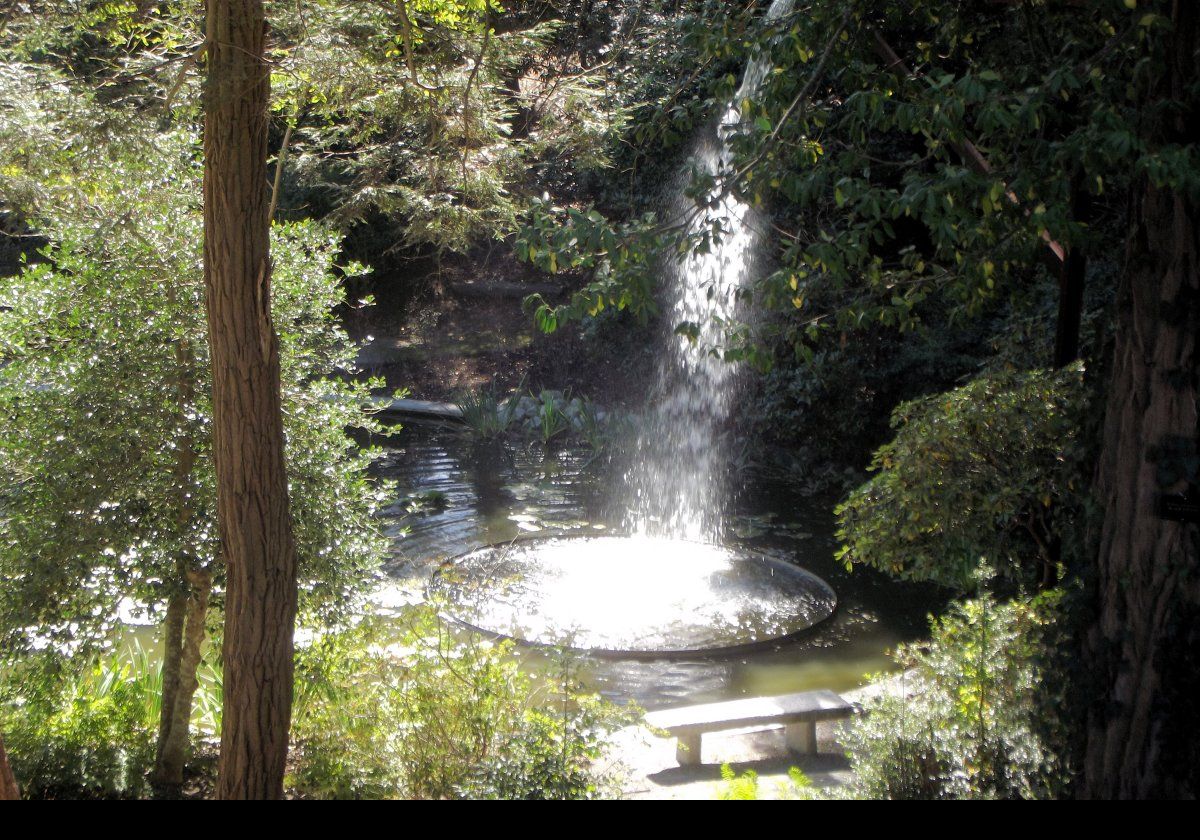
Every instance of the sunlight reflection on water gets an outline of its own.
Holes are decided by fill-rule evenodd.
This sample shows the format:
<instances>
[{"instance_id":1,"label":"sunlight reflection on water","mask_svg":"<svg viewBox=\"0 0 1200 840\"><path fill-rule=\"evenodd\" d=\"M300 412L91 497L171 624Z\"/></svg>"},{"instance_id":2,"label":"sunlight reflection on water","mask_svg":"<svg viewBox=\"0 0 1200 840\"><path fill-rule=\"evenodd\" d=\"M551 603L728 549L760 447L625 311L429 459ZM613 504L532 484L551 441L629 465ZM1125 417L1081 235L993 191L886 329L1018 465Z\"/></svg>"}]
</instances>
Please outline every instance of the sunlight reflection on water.
<instances>
[{"instance_id":1,"label":"sunlight reflection on water","mask_svg":"<svg viewBox=\"0 0 1200 840\"><path fill-rule=\"evenodd\" d=\"M469 624L499 634L543 644L559 644L587 650L654 652L729 648L794 634L830 616L836 603L832 590L816 577L790 565L729 548L679 540L636 536L554 539L483 549L462 557L438 580L452 597L454 615Z\"/></svg>"}]
</instances>

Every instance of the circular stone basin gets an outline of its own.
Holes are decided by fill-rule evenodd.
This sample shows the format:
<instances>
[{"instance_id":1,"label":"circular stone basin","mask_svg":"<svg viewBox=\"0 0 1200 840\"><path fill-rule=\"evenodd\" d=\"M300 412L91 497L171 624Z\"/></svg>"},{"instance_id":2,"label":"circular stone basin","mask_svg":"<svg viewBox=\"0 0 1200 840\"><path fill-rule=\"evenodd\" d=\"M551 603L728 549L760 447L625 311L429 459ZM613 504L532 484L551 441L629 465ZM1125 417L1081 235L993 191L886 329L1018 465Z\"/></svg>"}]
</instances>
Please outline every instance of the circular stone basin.
<instances>
[{"instance_id":1,"label":"circular stone basin","mask_svg":"<svg viewBox=\"0 0 1200 840\"><path fill-rule=\"evenodd\" d=\"M791 564L750 552L704 543L645 537L564 537L487 547L464 555L435 579L433 590L447 599L451 618L476 629L530 643L649 658L674 654L727 652L760 645L798 633L831 616L837 596L825 581Z\"/></svg>"}]
</instances>

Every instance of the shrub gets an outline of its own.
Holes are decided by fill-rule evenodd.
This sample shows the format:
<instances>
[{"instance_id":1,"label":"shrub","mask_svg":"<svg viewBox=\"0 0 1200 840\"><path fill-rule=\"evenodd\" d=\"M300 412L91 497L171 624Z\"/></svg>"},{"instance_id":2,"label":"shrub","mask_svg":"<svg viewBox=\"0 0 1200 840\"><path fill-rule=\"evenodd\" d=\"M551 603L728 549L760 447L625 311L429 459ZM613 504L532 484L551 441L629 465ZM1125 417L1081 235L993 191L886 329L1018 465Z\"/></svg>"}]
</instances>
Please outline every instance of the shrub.
<instances>
[{"instance_id":1,"label":"shrub","mask_svg":"<svg viewBox=\"0 0 1200 840\"><path fill-rule=\"evenodd\" d=\"M155 657L137 647L132 653L114 652L98 657L65 657L51 651L7 661L0 680L0 731L4 732L10 759L24 795L30 798L134 798L148 793L147 774L155 758L155 737L159 722L162 694L162 667ZM221 674L212 663L201 663L192 719L193 727L211 738L220 731Z\"/></svg>"},{"instance_id":2,"label":"shrub","mask_svg":"<svg viewBox=\"0 0 1200 840\"><path fill-rule=\"evenodd\" d=\"M907 579L931 581L966 590L972 589L978 557L986 557L1013 578L1031 578L1027 558L1038 557L1036 579L1053 580L1054 544L1073 515L1083 486L1081 434L1084 394L1081 368L1050 372L1003 373L982 377L959 389L902 404L893 414L896 438L876 452L872 467L878 474L856 490L837 509L842 559L848 563L862 563Z\"/></svg>"},{"instance_id":3,"label":"shrub","mask_svg":"<svg viewBox=\"0 0 1200 840\"><path fill-rule=\"evenodd\" d=\"M845 739L855 773L855 794L870 798L907 799L989 798L1046 798L1063 792L1069 774L1063 759L1065 740L1052 684L1045 682L1043 663L1048 653L1047 638L1059 600L1057 593L999 603L989 593L955 605L945 617L932 621L932 637L926 649L902 646L897 658L914 672L915 697L886 692L866 702L864 711Z\"/></svg>"},{"instance_id":4,"label":"shrub","mask_svg":"<svg viewBox=\"0 0 1200 840\"><path fill-rule=\"evenodd\" d=\"M582 694L573 674L569 660L563 659L553 696L539 707L525 708L512 732L504 733L462 789L462 794L470 798L512 800L582 800L602 798L618 791L619 772L616 767L603 767L605 738L616 728L632 721L635 713L619 710L595 695Z\"/></svg>"},{"instance_id":5,"label":"shrub","mask_svg":"<svg viewBox=\"0 0 1200 840\"><path fill-rule=\"evenodd\" d=\"M586 798L603 789L601 777L593 768L608 721L616 718L600 700L569 693L560 710L537 706L541 694L511 655L510 644L454 638L427 607L411 610L403 627L371 619L350 629L325 635L298 654L297 695L292 734L296 744L290 782L301 795L323 798Z\"/></svg>"},{"instance_id":6,"label":"shrub","mask_svg":"<svg viewBox=\"0 0 1200 840\"><path fill-rule=\"evenodd\" d=\"M215 478L211 458L211 390L202 265L201 169L196 135L183 130L163 132L145 115L110 113L88 93L55 76L0 61L0 111L16 115L0 127L0 156L17 162L0 170L0 195L29 196L18 208L50 243L16 276L0 278L0 573L0 658L18 654L38 639L73 644L106 639L116 627L119 603L131 600L156 619L172 598L193 591L192 576L212 575L214 607L219 605L224 585L217 535ZM374 383L352 381L338 372L354 370L355 349L336 317L345 300L342 276L366 270L359 266L335 267L342 239L311 221L272 225L272 313L280 342L281 391L291 504L299 566L301 615L337 619L369 586L388 545L373 516L388 490L365 475L376 451L357 448L344 431L351 425L379 434L383 428L360 409ZM62 158L63 147L79 152Z\"/></svg>"},{"instance_id":7,"label":"shrub","mask_svg":"<svg viewBox=\"0 0 1200 840\"><path fill-rule=\"evenodd\" d=\"M147 791L147 774L154 760L154 735L158 722L161 673L146 666L145 659L132 663L112 656L93 661L73 671L72 664L47 655L27 661L7 672L0 687L0 728L4 731L11 763L24 795L30 798L94 798L136 797Z\"/></svg>"}]
</instances>

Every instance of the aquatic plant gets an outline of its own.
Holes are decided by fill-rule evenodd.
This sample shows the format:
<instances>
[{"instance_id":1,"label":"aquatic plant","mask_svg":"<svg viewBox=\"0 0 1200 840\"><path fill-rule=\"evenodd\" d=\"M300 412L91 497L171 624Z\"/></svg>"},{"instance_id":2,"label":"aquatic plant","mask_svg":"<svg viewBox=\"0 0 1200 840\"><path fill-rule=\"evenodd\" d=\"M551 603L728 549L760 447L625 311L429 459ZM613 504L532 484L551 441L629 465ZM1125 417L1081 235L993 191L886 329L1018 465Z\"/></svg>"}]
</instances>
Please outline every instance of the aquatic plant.
<instances>
[{"instance_id":1,"label":"aquatic plant","mask_svg":"<svg viewBox=\"0 0 1200 840\"><path fill-rule=\"evenodd\" d=\"M516 393L502 399L494 387L490 387L461 393L455 400L471 433L485 440L509 436L538 439L545 445L568 436L575 438L598 453L606 449L615 435L628 433L628 425L586 398L554 389L544 389L536 393Z\"/></svg>"},{"instance_id":2,"label":"aquatic plant","mask_svg":"<svg viewBox=\"0 0 1200 840\"><path fill-rule=\"evenodd\" d=\"M464 391L457 396L454 401L461 411L464 422L475 435L484 439L491 439L504 435L513 423L515 405L511 400L507 401L501 398L494 385L485 388Z\"/></svg>"},{"instance_id":3,"label":"aquatic plant","mask_svg":"<svg viewBox=\"0 0 1200 840\"><path fill-rule=\"evenodd\" d=\"M537 416L538 422L538 428L543 444L549 444L551 440L572 428L567 400L565 396L555 391L544 390L538 396L539 403Z\"/></svg>"},{"instance_id":4,"label":"aquatic plant","mask_svg":"<svg viewBox=\"0 0 1200 840\"><path fill-rule=\"evenodd\" d=\"M404 504L404 508L409 514L424 515L438 512L445 509L448 503L447 495L438 489L409 494Z\"/></svg>"}]
</instances>

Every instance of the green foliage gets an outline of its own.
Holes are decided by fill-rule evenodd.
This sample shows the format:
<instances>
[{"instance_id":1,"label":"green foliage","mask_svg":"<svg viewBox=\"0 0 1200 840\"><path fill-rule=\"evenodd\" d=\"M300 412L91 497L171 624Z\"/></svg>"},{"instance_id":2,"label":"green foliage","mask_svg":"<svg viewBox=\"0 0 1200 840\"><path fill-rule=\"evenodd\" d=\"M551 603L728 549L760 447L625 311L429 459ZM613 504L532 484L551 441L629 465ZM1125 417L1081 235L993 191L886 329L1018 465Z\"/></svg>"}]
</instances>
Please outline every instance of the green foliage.
<instances>
[{"instance_id":1,"label":"green foliage","mask_svg":"<svg viewBox=\"0 0 1200 840\"><path fill-rule=\"evenodd\" d=\"M550 391L544 391L539 395L540 403L537 414L538 428L543 444L549 444L552 439L570 429L572 425L570 418L560 405L561 397L557 399L555 394Z\"/></svg>"},{"instance_id":2,"label":"green foliage","mask_svg":"<svg viewBox=\"0 0 1200 840\"><path fill-rule=\"evenodd\" d=\"M553 11L527 19L509 16L491 0L434 0L399 3L348 3L323 0L299 8L277 3L272 19L279 37L274 80L277 112L296 129L290 168L296 202L327 212L330 220L344 229L383 218L405 246L462 253L478 240L502 238L513 230L528 194L526 174L532 166L584 171L606 167L624 112L605 96L603 73L583 67L565 50L555 56L562 24Z\"/></svg>"},{"instance_id":3,"label":"green foliage","mask_svg":"<svg viewBox=\"0 0 1200 840\"><path fill-rule=\"evenodd\" d=\"M757 772L748 769L739 776L727 762L720 767L722 781L717 794L717 799L724 801L755 801L761 798L761 785ZM812 782L799 768L791 767L788 772L788 781L778 783L776 792L779 799L813 799Z\"/></svg>"},{"instance_id":4,"label":"green foliage","mask_svg":"<svg viewBox=\"0 0 1200 840\"><path fill-rule=\"evenodd\" d=\"M759 796L758 774L752 770L748 770L739 775L726 763L722 765L720 771L723 784L718 794L718 799L728 801L740 801L757 800Z\"/></svg>"},{"instance_id":5,"label":"green foliage","mask_svg":"<svg viewBox=\"0 0 1200 840\"><path fill-rule=\"evenodd\" d=\"M568 415L575 432L581 440L595 452L601 453L623 438L627 439L632 435L629 418L612 414L600 408L589 399L584 398L578 402L578 410L573 417Z\"/></svg>"},{"instance_id":6,"label":"green foliage","mask_svg":"<svg viewBox=\"0 0 1200 840\"><path fill-rule=\"evenodd\" d=\"M1070 245L1091 245L1090 234L1071 213L1071 179L1102 203L1106 179L1132 163L1127 153L1106 147L1098 138L1118 125L1128 128L1130 96L1122 79L1146 44L1136 32L1122 41L1118 35L1134 16L1114 4L1087 17L1050 3L1002 14L939 0L926 0L907 10L856 8L847 20L828 3L821 22L806 20L773 50L785 73L772 77L754 109L780 130L764 137L744 136L744 154L760 161L744 184L765 201L769 195L800 209L800 222L785 251L786 269L767 281L768 294L782 306L797 298L800 312L811 287L831 286L852 292L851 305L840 308L828 325L847 327L871 321L906 329L916 323L928 301L942 300L965 314L978 314L1007 289L1030 281L1045 250L1043 235ZM798 84L788 80L788 45L814 50L828 43L834 50L826 82L783 123L776 120ZM872 33L879 32L921 75L902 82L884 68ZM776 150L799 136L819 138L814 156L785 152L760 157L764 142ZM969 141L989 159L987 174L971 167L962 150ZM1043 37L1062 47L1052 52L1039 47ZM829 38L844 21L844 38ZM825 322L804 325L817 331Z\"/></svg>"},{"instance_id":7,"label":"green foliage","mask_svg":"<svg viewBox=\"0 0 1200 840\"><path fill-rule=\"evenodd\" d=\"M526 221L513 240L517 257L551 274L567 270L591 272L589 283L581 290L574 293L569 303L553 307L538 294L525 300L539 329L546 333L553 333L561 324L599 315L607 309L628 310L643 322L657 311L653 295L659 254L672 251L668 235L673 229L662 228L653 212L615 227L594 210L585 212L534 200Z\"/></svg>"},{"instance_id":8,"label":"green foliage","mask_svg":"<svg viewBox=\"0 0 1200 840\"><path fill-rule=\"evenodd\" d=\"M596 453L604 452L615 439L628 432L622 420L595 405L591 400L552 389L545 389L535 394L513 394L505 399L492 387L461 393L456 402L471 433L486 440L508 436L534 437L547 447L552 441L569 436L587 445Z\"/></svg>"},{"instance_id":9,"label":"green foliage","mask_svg":"<svg viewBox=\"0 0 1200 840\"><path fill-rule=\"evenodd\" d=\"M916 395L951 388L966 375L976 374L980 365L981 323L956 327L940 322L919 333L899 334L880 328L863 329L849 342L823 341L806 359L797 358L792 347L778 345L769 371L753 382L753 404L747 415L765 449L763 468L771 471L786 470L794 481L816 491L832 488L843 493L860 483L871 452L891 437L888 417L895 405ZM998 333L1006 333L1007 320L1001 320L990 328Z\"/></svg>"},{"instance_id":10,"label":"green foliage","mask_svg":"<svg viewBox=\"0 0 1200 840\"><path fill-rule=\"evenodd\" d=\"M297 652L297 693L292 732L297 745L291 784L303 795L323 798L452 797L484 755L497 729L511 724L517 713L511 706L523 679L513 664L505 660L504 650L473 642L460 646L446 634L432 614L422 611L411 615L411 628L397 632L378 621L368 621L346 631L324 634Z\"/></svg>"},{"instance_id":11,"label":"green foliage","mask_svg":"<svg viewBox=\"0 0 1200 840\"><path fill-rule=\"evenodd\" d=\"M493 0L406 0L402 2L347 3L333 0L299 3L276 1L266 3L272 31L272 114L279 146L276 161L284 177L280 208L285 217L316 216L338 227L376 256L400 246L461 254L481 240L502 238L512 231L529 195L541 193L530 173L571 188L588 173L607 168L624 126L628 100L610 96L612 60L599 60L616 28L619 9L596 17L576 1L509 10ZM163 115L163 121L183 127L199 127L203 72L198 70L204 12L199 0L175 0L154 4L126 2L21 4L3 15L0 52L83 80L104 99Z\"/></svg>"},{"instance_id":12,"label":"green foliage","mask_svg":"<svg viewBox=\"0 0 1200 840\"><path fill-rule=\"evenodd\" d=\"M571 663L565 659L560 663L553 695L539 697L539 707L526 708L513 731L502 735L461 792L469 798L507 800L583 800L611 797L619 790L619 771L606 763L605 748L607 736L619 727L633 722L636 713L631 710L620 710L595 695L583 694L572 674Z\"/></svg>"},{"instance_id":13,"label":"green foliage","mask_svg":"<svg viewBox=\"0 0 1200 840\"><path fill-rule=\"evenodd\" d=\"M154 733L157 727L161 694L161 674L143 654L132 661L112 654L80 664L43 655L6 668L0 678L0 723L13 769L25 796L32 798L85 797L137 797L147 791L147 775L154 758Z\"/></svg>"},{"instance_id":14,"label":"green foliage","mask_svg":"<svg viewBox=\"0 0 1200 840\"><path fill-rule=\"evenodd\" d=\"M165 0L153 4L128 0L91 0L87 2L33 2L8 4L0 34L0 48L9 48L17 59L53 66L79 79L85 79L108 98L123 98L132 105L163 99L178 77L181 61L203 39L200 30L205 14L200 0Z\"/></svg>"},{"instance_id":15,"label":"green foliage","mask_svg":"<svg viewBox=\"0 0 1200 840\"><path fill-rule=\"evenodd\" d=\"M402 629L377 621L367 621L349 630L323 635L298 653L297 700L292 731L297 745L292 782L299 794L323 798L493 798L588 798L601 790L602 778L592 766L600 756L603 735L612 728L613 712L596 698L577 695L572 684L560 708L551 707L519 669L508 645L452 637L429 608L411 610Z\"/></svg>"},{"instance_id":16,"label":"green foliage","mask_svg":"<svg viewBox=\"0 0 1200 840\"><path fill-rule=\"evenodd\" d=\"M589 207L573 194L530 200L512 243L517 257L548 273L583 272L588 281L565 304L553 305L537 294L526 301L539 329L549 333L570 322L583 322L611 312L628 312L642 323L658 313L654 292L664 259L683 259L689 249L705 249L724 232L714 219L691 226L692 217L699 217L708 198L699 182L687 190L696 202L687 219L662 218L662 184L673 184L682 161L683 144L725 107L747 54L745 47L761 8L700 0L667 3L643 3L626 14L634 19L607 54L607 97L629 112L620 144L613 152L618 174L597 185L601 198Z\"/></svg>"},{"instance_id":17,"label":"green foliage","mask_svg":"<svg viewBox=\"0 0 1200 840\"><path fill-rule=\"evenodd\" d=\"M837 508L841 560L869 565L911 580L928 580L965 590L974 586L976 559L983 556L1019 580L1057 561L1050 546L1076 512L1085 482L1080 439L1085 402L1081 368L1054 372L999 373L982 377L959 389L902 404L892 415L897 437L877 451L871 466L878 473Z\"/></svg>"},{"instance_id":18,"label":"green foliage","mask_svg":"<svg viewBox=\"0 0 1200 840\"><path fill-rule=\"evenodd\" d=\"M506 402L493 386L461 393L454 401L462 413L463 420L475 435L486 440L501 436L507 432L512 424L516 403L511 401Z\"/></svg>"},{"instance_id":19,"label":"green foliage","mask_svg":"<svg viewBox=\"0 0 1200 840\"><path fill-rule=\"evenodd\" d=\"M1035 599L1021 598L999 603L989 594L954 605L944 617L932 621L929 645L900 648L896 658L911 671L904 679L905 694L887 690L864 702L864 709L844 739L854 770L854 794L869 798L918 799L1003 798L1051 798L1062 794L1069 781L1060 688L1056 688L1045 665L1051 653L1059 593L1052 593Z\"/></svg>"},{"instance_id":20,"label":"green foliage","mask_svg":"<svg viewBox=\"0 0 1200 840\"><path fill-rule=\"evenodd\" d=\"M1194 191L1200 187L1200 159L1194 143L1150 148L1140 139L1138 93L1160 56L1165 29L1161 5L1100 2L1089 16L1057 3L993 5L926 0L902 6L826 0L803 4L776 22L763 22L761 6L733 14L722 3L698 7L687 38L676 36L695 73L658 90L639 126L653 155L692 133L700 115L718 116L732 99L747 59L757 55L773 66L756 93L736 103L743 125L730 139L734 155L716 176L696 176L686 192L701 204L715 192L733 194L772 213L777 269L755 283L756 311L776 314L727 336L728 350L751 353L754 346L782 342L803 356L822 349L826 335L873 327L909 333L934 313L956 319L988 313L1015 291L1045 280L1051 258L1046 239L1102 257L1118 248L1124 188L1133 174L1146 173L1157 183ZM656 256L705 247L714 232L702 224L699 234L681 220L644 217L645 203L631 199L608 208L534 206L517 239L517 255L549 271L577 268L594 273L588 285L563 306L534 301L538 325L549 330L613 305L638 313L652 312ZM880 38L914 71L894 72L892 58L881 55ZM1091 204L1091 222L1080 217L1079 205Z\"/></svg>"},{"instance_id":21,"label":"green foliage","mask_svg":"<svg viewBox=\"0 0 1200 840\"><path fill-rule=\"evenodd\" d=\"M210 400L201 257L200 175L194 136L178 131L163 133L133 113L116 117L59 79L26 66L0 65L5 80L0 107L20 117L0 128L0 145L10 163L0 176L6 194L22 199L18 207L51 242L39 262L0 282L0 412L5 420L0 436L0 627L8 654L16 654L38 640L78 646L110 634L122 598L153 611L183 585L187 567L213 569L220 584L210 443ZM342 614L371 579L385 544L372 519L381 491L365 478L372 451L357 449L343 431L348 426L376 427L360 410L368 386L329 376L352 367L354 350L333 316L344 295L334 264L340 238L310 222L275 227L273 313L280 336L284 412L294 521L301 565L302 608L309 617Z\"/></svg>"}]
</instances>

